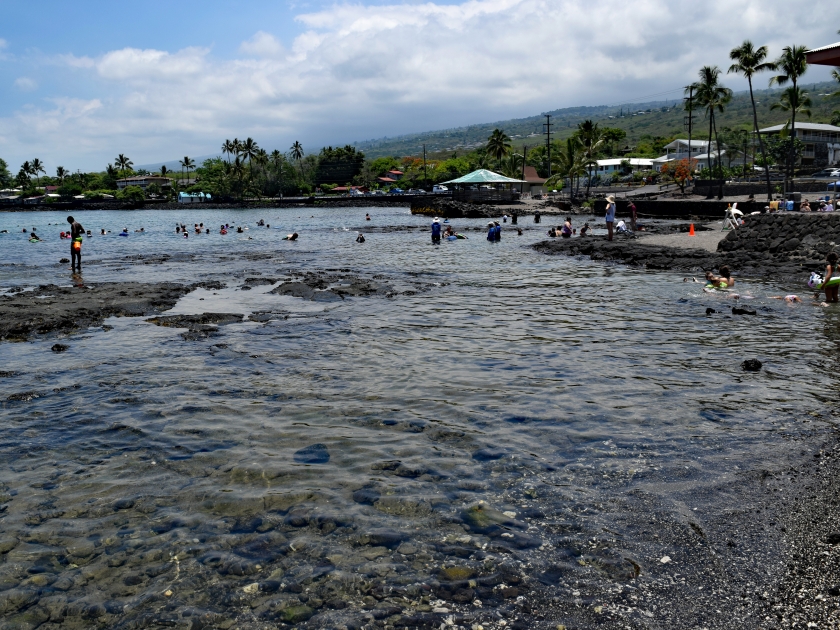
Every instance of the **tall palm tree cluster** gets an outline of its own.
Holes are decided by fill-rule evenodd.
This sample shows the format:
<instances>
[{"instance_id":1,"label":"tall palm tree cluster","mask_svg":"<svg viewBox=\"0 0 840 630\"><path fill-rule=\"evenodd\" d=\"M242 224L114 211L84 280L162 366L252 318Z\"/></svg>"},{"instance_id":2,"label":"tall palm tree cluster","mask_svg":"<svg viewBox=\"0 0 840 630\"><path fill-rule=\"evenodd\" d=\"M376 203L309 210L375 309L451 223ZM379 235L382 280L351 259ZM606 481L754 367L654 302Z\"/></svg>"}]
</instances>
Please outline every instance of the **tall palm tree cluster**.
<instances>
[{"instance_id":1,"label":"tall palm tree cluster","mask_svg":"<svg viewBox=\"0 0 840 630\"><path fill-rule=\"evenodd\" d=\"M786 157L784 166L786 181L792 177L795 164L795 126L797 114L811 117L811 101L809 95L797 84L807 69L806 46L784 46L780 57L773 62L767 61L768 51L766 46L755 47L751 41L745 40L742 44L730 51L731 65L727 72L743 75L748 80L753 116L753 131L757 139L764 166L768 200L772 198L772 188L770 180L769 165L763 140L760 133L752 80L757 73L770 71L779 73L770 78L769 85L791 86L782 91L778 102L770 107L788 112L791 117L784 131ZM723 170L719 137L716 124L716 114L722 113L732 98L732 91L720 83L721 70L716 66L705 66L699 70L699 80L686 88L686 94L694 94L693 102L688 107L696 105L705 110L709 125L708 143L711 171L712 141L714 135L716 147L715 165L721 182L718 196L722 196Z\"/></svg>"}]
</instances>

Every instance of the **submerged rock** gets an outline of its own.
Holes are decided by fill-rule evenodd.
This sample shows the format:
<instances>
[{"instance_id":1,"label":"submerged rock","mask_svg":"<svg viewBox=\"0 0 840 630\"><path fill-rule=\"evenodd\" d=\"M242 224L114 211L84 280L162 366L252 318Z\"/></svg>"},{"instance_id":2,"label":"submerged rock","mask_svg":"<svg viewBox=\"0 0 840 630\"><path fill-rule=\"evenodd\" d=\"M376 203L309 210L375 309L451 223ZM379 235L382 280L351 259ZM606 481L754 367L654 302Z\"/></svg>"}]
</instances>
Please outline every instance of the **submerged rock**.
<instances>
[{"instance_id":1,"label":"submerged rock","mask_svg":"<svg viewBox=\"0 0 840 630\"><path fill-rule=\"evenodd\" d=\"M762 363L756 359L749 359L741 362L741 368L745 371L760 371L762 367Z\"/></svg>"},{"instance_id":2,"label":"submerged rock","mask_svg":"<svg viewBox=\"0 0 840 630\"><path fill-rule=\"evenodd\" d=\"M478 533L491 533L500 529L526 529L526 524L508 516L501 512L490 507L485 504L478 504L468 508L461 513L461 517L464 523L472 530Z\"/></svg>"},{"instance_id":3,"label":"submerged rock","mask_svg":"<svg viewBox=\"0 0 840 630\"><path fill-rule=\"evenodd\" d=\"M330 462L330 454L325 444L317 443L298 450L294 455L294 460L299 463L312 464L322 464Z\"/></svg>"}]
</instances>

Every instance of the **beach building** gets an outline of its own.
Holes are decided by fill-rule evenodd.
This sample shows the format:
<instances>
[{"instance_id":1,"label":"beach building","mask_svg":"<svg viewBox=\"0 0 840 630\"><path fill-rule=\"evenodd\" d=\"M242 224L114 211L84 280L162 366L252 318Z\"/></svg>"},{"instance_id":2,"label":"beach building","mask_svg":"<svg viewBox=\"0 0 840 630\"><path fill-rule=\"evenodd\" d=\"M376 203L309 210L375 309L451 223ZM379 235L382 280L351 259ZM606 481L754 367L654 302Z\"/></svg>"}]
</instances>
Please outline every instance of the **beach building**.
<instances>
[{"instance_id":1,"label":"beach building","mask_svg":"<svg viewBox=\"0 0 840 630\"><path fill-rule=\"evenodd\" d=\"M200 203L211 200L211 195L207 193L191 193L179 192L178 197L178 203Z\"/></svg>"},{"instance_id":2,"label":"beach building","mask_svg":"<svg viewBox=\"0 0 840 630\"><path fill-rule=\"evenodd\" d=\"M664 147L666 154L652 161L652 166L653 170L660 171L665 164L673 160L691 159L698 160L701 156L705 156L708 162L709 141L691 139L690 146L688 139L676 139ZM699 165L698 168L703 168Z\"/></svg>"},{"instance_id":3,"label":"beach building","mask_svg":"<svg viewBox=\"0 0 840 630\"><path fill-rule=\"evenodd\" d=\"M377 177L376 181L382 184L388 185L397 183L401 179L404 177L404 173L398 170L390 170L381 177Z\"/></svg>"},{"instance_id":4,"label":"beach building","mask_svg":"<svg viewBox=\"0 0 840 630\"><path fill-rule=\"evenodd\" d=\"M117 181L117 185L119 189L123 189L129 186L138 186L144 190L152 184L157 184L163 191L171 187L171 179L166 177L146 176L132 176L134 177L122 178Z\"/></svg>"},{"instance_id":5,"label":"beach building","mask_svg":"<svg viewBox=\"0 0 840 630\"><path fill-rule=\"evenodd\" d=\"M796 138L803 142L804 146L801 158L803 166L821 167L840 164L840 127L827 124L797 122L794 129ZM786 125L776 125L759 130L761 133L769 136L778 135Z\"/></svg>"},{"instance_id":6,"label":"beach building","mask_svg":"<svg viewBox=\"0 0 840 630\"><path fill-rule=\"evenodd\" d=\"M645 158L613 158L609 159L597 160L597 169L593 170L592 175L604 178L609 178L616 172L623 174L627 174L637 171L652 170L654 160Z\"/></svg>"},{"instance_id":7,"label":"beach building","mask_svg":"<svg viewBox=\"0 0 840 630\"><path fill-rule=\"evenodd\" d=\"M832 44L811 50L806 53L807 63L817 65L840 66L840 41Z\"/></svg>"},{"instance_id":8,"label":"beach building","mask_svg":"<svg viewBox=\"0 0 840 630\"><path fill-rule=\"evenodd\" d=\"M525 183L521 185L523 194L539 195L544 193L545 191L544 185L547 180L538 176L537 169L533 166L525 166L523 179Z\"/></svg>"}]
</instances>

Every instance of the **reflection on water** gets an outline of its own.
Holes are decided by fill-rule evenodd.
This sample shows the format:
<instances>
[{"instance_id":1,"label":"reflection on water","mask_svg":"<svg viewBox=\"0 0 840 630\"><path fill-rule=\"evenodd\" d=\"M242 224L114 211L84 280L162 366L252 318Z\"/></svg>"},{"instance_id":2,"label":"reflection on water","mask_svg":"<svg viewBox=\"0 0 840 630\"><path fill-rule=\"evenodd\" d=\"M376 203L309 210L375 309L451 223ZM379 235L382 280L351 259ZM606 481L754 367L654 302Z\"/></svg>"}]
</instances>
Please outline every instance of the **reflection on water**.
<instances>
[{"instance_id":1,"label":"reflection on water","mask_svg":"<svg viewBox=\"0 0 840 630\"><path fill-rule=\"evenodd\" d=\"M658 578L662 559L686 555L683 544L743 498L726 491L751 471L782 460L788 448L781 434L797 431L797 417L821 406L826 384L835 379L820 320L830 327L834 313L765 299L779 289L750 283L756 319L704 315L707 305L727 313L730 300L675 277L534 254L527 245L541 238L542 227L523 222L523 236L505 232L499 245L485 242L480 221L455 222L471 239L431 247L424 220L399 209L369 209L375 221L364 223L365 209L265 211L203 211L183 223L248 223L245 234L175 236L172 212L94 213L76 217L89 229L115 232L86 241L84 282L223 280L226 289L193 291L168 314L237 313L247 316L199 339L183 339L181 329L153 325L142 318L111 318L107 326L71 335L67 353L51 354L52 338L2 346L3 469L0 473L0 609L7 618L46 627L261 627L279 623L331 627L371 624L486 624L587 624L598 602L588 597ZM31 213L3 216L1 287L71 282L62 264L65 242L25 243L12 227L26 225L45 235L62 217ZM282 280L317 269L364 278L376 276L394 288L392 296L353 297L324 303L269 293ZM635 600L625 619L660 619L662 613ZM741 372L740 362L756 356L766 365L760 373ZM538 614L536 601L565 611L557 619ZM123 223L146 233L117 238ZM280 240L293 229L302 235L296 244ZM684 597L679 582L671 585L674 602ZM360 228L368 242L353 242Z\"/></svg>"}]
</instances>

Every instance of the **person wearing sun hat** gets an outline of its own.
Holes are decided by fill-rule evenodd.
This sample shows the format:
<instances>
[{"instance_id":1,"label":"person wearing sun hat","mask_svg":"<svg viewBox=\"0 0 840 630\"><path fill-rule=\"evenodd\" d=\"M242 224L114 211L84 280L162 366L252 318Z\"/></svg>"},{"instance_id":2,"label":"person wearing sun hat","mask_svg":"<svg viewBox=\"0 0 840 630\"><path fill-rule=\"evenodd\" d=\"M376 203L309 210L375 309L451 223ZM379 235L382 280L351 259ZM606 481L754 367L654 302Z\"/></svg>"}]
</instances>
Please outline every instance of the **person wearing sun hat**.
<instances>
[{"instance_id":1,"label":"person wearing sun hat","mask_svg":"<svg viewBox=\"0 0 840 630\"><path fill-rule=\"evenodd\" d=\"M608 240L613 241L613 226L615 217L616 209L615 199L613 195L606 196L607 205L606 208L605 220L608 233Z\"/></svg>"}]
</instances>

